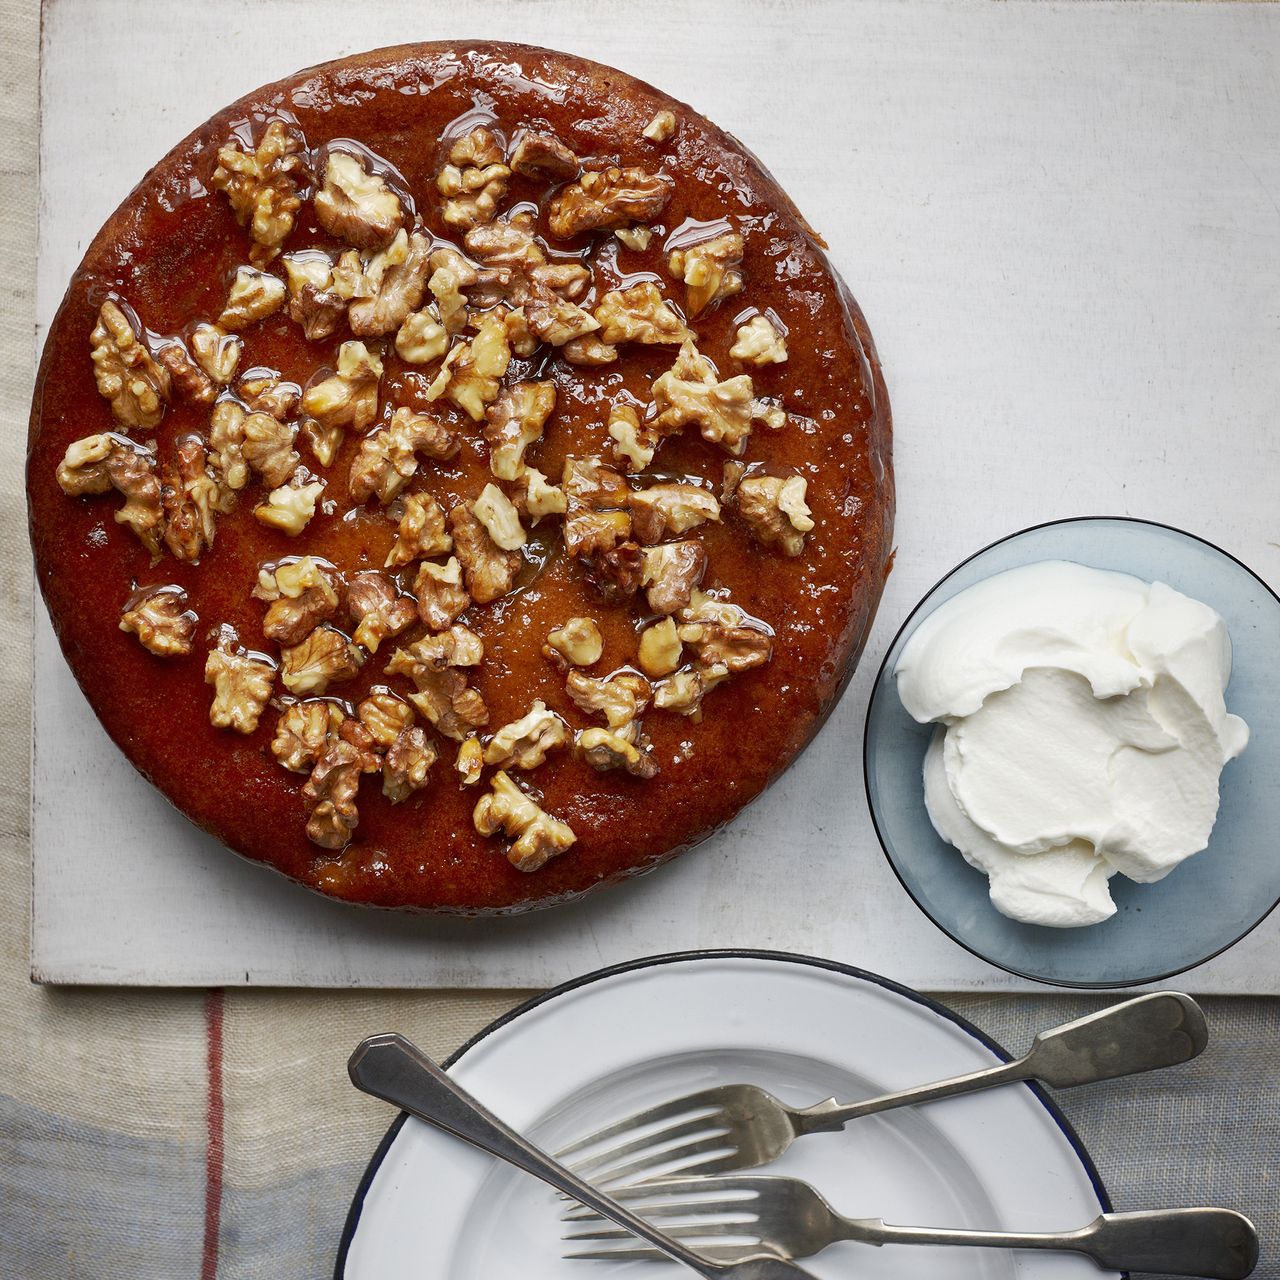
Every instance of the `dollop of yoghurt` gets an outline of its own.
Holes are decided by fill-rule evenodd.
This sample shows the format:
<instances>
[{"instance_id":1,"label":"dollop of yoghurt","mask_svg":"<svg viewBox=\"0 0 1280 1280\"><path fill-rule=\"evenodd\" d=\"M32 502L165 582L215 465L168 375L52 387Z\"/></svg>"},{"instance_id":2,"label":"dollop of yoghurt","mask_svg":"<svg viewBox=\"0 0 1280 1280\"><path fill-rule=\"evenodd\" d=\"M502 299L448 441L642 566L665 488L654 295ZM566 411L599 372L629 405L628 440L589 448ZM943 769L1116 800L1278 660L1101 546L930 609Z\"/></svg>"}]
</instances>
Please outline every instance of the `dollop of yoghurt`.
<instances>
[{"instance_id":1,"label":"dollop of yoghurt","mask_svg":"<svg viewBox=\"0 0 1280 1280\"><path fill-rule=\"evenodd\" d=\"M1143 884L1158 880L1207 844L1219 809L1219 776L1224 765L1245 750L1250 732L1242 719L1227 712L1224 695L1231 674L1231 643L1224 621L1212 608L1158 582L1060 561L1046 561L1006 571L974 585L942 604L911 636L895 669L899 697L914 720L939 724L924 760L924 788L927 810L936 831L990 878L990 897L997 910L1017 920L1060 928L1098 923L1116 912L1107 881L1117 871Z\"/></svg>"}]
</instances>

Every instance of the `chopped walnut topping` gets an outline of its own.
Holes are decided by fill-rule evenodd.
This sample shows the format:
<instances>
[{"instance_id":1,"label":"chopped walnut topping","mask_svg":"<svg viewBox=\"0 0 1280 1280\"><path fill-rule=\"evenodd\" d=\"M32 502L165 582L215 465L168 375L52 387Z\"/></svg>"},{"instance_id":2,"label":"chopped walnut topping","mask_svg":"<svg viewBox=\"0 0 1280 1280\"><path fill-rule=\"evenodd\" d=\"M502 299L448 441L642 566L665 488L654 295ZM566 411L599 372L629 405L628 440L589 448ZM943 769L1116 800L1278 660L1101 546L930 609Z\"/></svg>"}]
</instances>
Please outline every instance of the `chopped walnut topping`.
<instances>
[{"instance_id":1,"label":"chopped walnut topping","mask_svg":"<svg viewBox=\"0 0 1280 1280\"><path fill-rule=\"evenodd\" d=\"M642 133L645 138L659 143L667 141L674 135L677 125L677 119L672 111L665 109L657 112L650 121Z\"/></svg>"},{"instance_id":2,"label":"chopped walnut topping","mask_svg":"<svg viewBox=\"0 0 1280 1280\"><path fill-rule=\"evenodd\" d=\"M315 215L322 228L343 241L362 249L378 248L392 239L404 221L404 211L400 199L379 174L371 173L357 157L344 151L332 150L328 154L321 185L314 198Z\"/></svg>"},{"instance_id":3,"label":"chopped walnut topping","mask_svg":"<svg viewBox=\"0 0 1280 1280\"><path fill-rule=\"evenodd\" d=\"M398 634L418 620L415 601L398 593L394 582L381 570L366 570L353 575L347 584L346 607L350 619L358 624L352 639L371 653L376 652L382 640Z\"/></svg>"},{"instance_id":4,"label":"chopped walnut topping","mask_svg":"<svg viewBox=\"0 0 1280 1280\"><path fill-rule=\"evenodd\" d=\"M738 487L747 470L746 464L735 460L726 460L723 465L720 500L723 505L731 502L735 496Z\"/></svg>"},{"instance_id":5,"label":"chopped walnut topping","mask_svg":"<svg viewBox=\"0 0 1280 1280\"><path fill-rule=\"evenodd\" d=\"M607 601L619 601L634 596L642 584L643 570L643 553L641 547L633 541L628 540L589 558L586 563L588 577Z\"/></svg>"},{"instance_id":6,"label":"chopped walnut topping","mask_svg":"<svg viewBox=\"0 0 1280 1280\"><path fill-rule=\"evenodd\" d=\"M70 496L103 493L112 488L126 498L125 504L115 513L115 521L130 527L154 559L159 557L160 537L163 522L162 489L155 472L155 456L120 434L103 433L78 440L69 445L56 473L57 483Z\"/></svg>"},{"instance_id":7,"label":"chopped walnut topping","mask_svg":"<svg viewBox=\"0 0 1280 1280\"><path fill-rule=\"evenodd\" d=\"M668 675L677 670L681 663L683 647L674 618L668 616L646 628L641 634L638 653L638 663L642 671L652 679Z\"/></svg>"},{"instance_id":8,"label":"chopped walnut topping","mask_svg":"<svg viewBox=\"0 0 1280 1280\"><path fill-rule=\"evenodd\" d=\"M532 273L547 265L546 252L535 234L536 221L530 212L517 212L505 218L469 230L464 238L465 247L476 258L487 265L490 272L488 284L502 287L508 298L513 290L520 296L514 300L522 301ZM585 275L589 282L589 270Z\"/></svg>"},{"instance_id":9,"label":"chopped walnut topping","mask_svg":"<svg viewBox=\"0 0 1280 1280\"><path fill-rule=\"evenodd\" d=\"M481 638L468 628L456 623L446 631L422 637L410 646L395 651L387 668L389 674L403 674L418 683L426 673L443 670L448 667L463 667L478 666L483 661L484 647Z\"/></svg>"},{"instance_id":10,"label":"chopped walnut topping","mask_svg":"<svg viewBox=\"0 0 1280 1280\"><path fill-rule=\"evenodd\" d=\"M613 229L635 223L649 222L660 214L670 198L673 188L672 180L664 175L653 175L638 167L625 169L611 167L605 170L584 173L577 181L566 186L550 202L548 224L553 235L563 240L597 228Z\"/></svg>"},{"instance_id":11,"label":"chopped walnut topping","mask_svg":"<svg viewBox=\"0 0 1280 1280\"><path fill-rule=\"evenodd\" d=\"M192 358L209 379L219 386L226 386L234 376L243 348L243 340L237 335L229 334L216 325L208 322L201 322L193 328L189 341L189 347Z\"/></svg>"},{"instance_id":12,"label":"chopped walnut topping","mask_svg":"<svg viewBox=\"0 0 1280 1280\"><path fill-rule=\"evenodd\" d=\"M649 544L656 543L668 534L681 534L708 521L719 521L721 508L714 495L698 486L686 483L659 483L631 493L629 498L635 535L638 541Z\"/></svg>"},{"instance_id":13,"label":"chopped walnut topping","mask_svg":"<svg viewBox=\"0 0 1280 1280\"><path fill-rule=\"evenodd\" d=\"M652 754L649 742L639 721L633 721L617 730L594 727L582 731L576 736L575 749L577 755L598 772L620 769L643 779L652 778L658 771L658 765Z\"/></svg>"},{"instance_id":14,"label":"chopped walnut topping","mask_svg":"<svg viewBox=\"0 0 1280 1280\"><path fill-rule=\"evenodd\" d=\"M719 622L684 622L678 627L679 639L695 651L700 667L707 669L723 668L731 674L736 674L769 661L772 655L772 639L766 632L750 626L725 626Z\"/></svg>"},{"instance_id":15,"label":"chopped walnut topping","mask_svg":"<svg viewBox=\"0 0 1280 1280\"><path fill-rule=\"evenodd\" d=\"M460 440L434 417L415 413L403 406L394 411L390 424L365 438L352 462L349 478L349 491L353 502L362 503L375 494L383 505L390 503L405 487L417 471L419 452L441 461L453 457L460 449Z\"/></svg>"},{"instance_id":16,"label":"chopped walnut topping","mask_svg":"<svg viewBox=\"0 0 1280 1280\"><path fill-rule=\"evenodd\" d=\"M483 771L483 748L478 737L472 736L465 739L459 747L455 761L455 769L459 775L461 786L472 786L479 782Z\"/></svg>"},{"instance_id":17,"label":"chopped walnut topping","mask_svg":"<svg viewBox=\"0 0 1280 1280\"><path fill-rule=\"evenodd\" d=\"M736 505L756 538L765 545L779 547L786 556L799 556L803 552L806 533L814 528L814 522L805 500L807 479L794 475L785 479L764 474L744 477L736 488Z\"/></svg>"},{"instance_id":18,"label":"chopped walnut topping","mask_svg":"<svg viewBox=\"0 0 1280 1280\"><path fill-rule=\"evenodd\" d=\"M400 803L413 793L426 785L430 771L438 758L438 751L419 726L404 729L387 750L383 764L383 794L394 804Z\"/></svg>"},{"instance_id":19,"label":"chopped walnut topping","mask_svg":"<svg viewBox=\"0 0 1280 1280\"><path fill-rule=\"evenodd\" d=\"M756 366L762 366L773 363L784 363L788 357L786 340L765 315L757 314L737 329L736 340L729 353L732 359Z\"/></svg>"},{"instance_id":20,"label":"chopped walnut topping","mask_svg":"<svg viewBox=\"0 0 1280 1280\"><path fill-rule=\"evenodd\" d=\"M135 592L124 607L119 625L120 630L133 633L144 648L159 656L184 656L190 653L198 618L187 606L186 592L178 585L162 585Z\"/></svg>"},{"instance_id":21,"label":"chopped walnut topping","mask_svg":"<svg viewBox=\"0 0 1280 1280\"><path fill-rule=\"evenodd\" d=\"M223 626L217 648L209 652L205 668L205 682L214 685L215 695L210 710L210 721L215 727L232 729L244 735L256 731L262 711L270 697L275 677L275 666L265 655L248 653L239 646L233 629Z\"/></svg>"},{"instance_id":22,"label":"chopped walnut topping","mask_svg":"<svg viewBox=\"0 0 1280 1280\"><path fill-rule=\"evenodd\" d=\"M490 465L494 476L507 481L515 481L525 471L524 452L541 437L545 424L556 406L555 384L549 381L525 381L506 388L487 412L484 436L490 447Z\"/></svg>"},{"instance_id":23,"label":"chopped walnut topping","mask_svg":"<svg viewBox=\"0 0 1280 1280\"><path fill-rule=\"evenodd\" d=\"M290 703L279 714L271 747L272 754L283 767L294 772L309 773L329 743L337 734L345 718L341 709L331 702L322 699Z\"/></svg>"},{"instance_id":24,"label":"chopped walnut topping","mask_svg":"<svg viewBox=\"0 0 1280 1280\"><path fill-rule=\"evenodd\" d=\"M504 550L496 544L470 504L462 504L452 509L449 518L457 556L463 566L468 594L478 604L488 604L510 591L523 560L517 552Z\"/></svg>"},{"instance_id":25,"label":"chopped walnut topping","mask_svg":"<svg viewBox=\"0 0 1280 1280\"><path fill-rule=\"evenodd\" d=\"M649 280L622 290L614 290L605 294L595 308L594 315L600 326L600 337L605 343L635 342L645 344L683 343L695 336L663 298L658 286Z\"/></svg>"},{"instance_id":26,"label":"chopped walnut topping","mask_svg":"<svg viewBox=\"0 0 1280 1280\"><path fill-rule=\"evenodd\" d=\"M341 739L328 742L303 788L303 793L310 811L306 827L307 838L321 847L335 850L344 848L349 842L359 820L355 802L361 774L365 769L368 754L346 741Z\"/></svg>"},{"instance_id":27,"label":"chopped walnut topping","mask_svg":"<svg viewBox=\"0 0 1280 1280\"><path fill-rule=\"evenodd\" d=\"M507 311L503 318L509 344L514 355L525 358L533 355L539 344L539 339L529 330L523 308Z\"/></svg>"},{"instance_id":28,"label":"chopped walnut topping","mask_svg":"<svg viewBox=\"0 0 1280 1280\"><path fill-rule=\"evenodd\" d=\"M468 302L463 290L474 287L481 280L478 271L453 248L445 247L433 252L430 261L432 272L428 282L428 287L436 302L442 324L447 333L458 333L466 326Z\"/></svg>"},{"instance_id":29,"label":"chopped walnut topping","mask_svg":"<svg viewBox=\"0 0 1280 1280\"><path fill-rule=\"evenodd\" d=\"M381 357L359 341L347 341L340 345L334 374L310 385L302 396L302 409L324 427L363 430L376 419L378 411L378 390L384 367Z\"/></svg>"},{"instance_id":30,"label":"chopped walnut topping","mask_svg":"<svg viewBox=\"0 0 1280 1280\"><path fill-rule=\"evenodd\" d=\"M328 256L319 250L304 250L297 253L285 254L282 259L289 296L288 316L303 328L304 336L312 342L332 336L346 313L348 300L333 289L333 265Z\"/></svg>"},{"instance_id":31,"label":"chopped walnut topping","mask_svg":"<svg viewBox=\"0 0 1280 1280\"><path fill-rule=\"evenodd\" d=\"M503 318L488 312L481 320L475 337L469 342L460 342L447 354L435 379L426 393L429 401L445 395L476 422L484 420L487 406L497 400L501 387L501 379L506 372L511 358L511 349Z\"/></svg>"},{"instance_id":32,"label":"chopped walnut topping","mask_svg":"<svg viewBox=\"0 0 1280 1280\"><path fill-rule=\"evenodd\" d=\"M484 526L493 542L504 551L515 552L527 542L527 534L520 522L519 512L500 488L490 482L471 505L474 514Z\"/></svg>"},{"instance_id":33,"label":"chopped walnut topping","mask_svg":"<svg viewBox=\"0 0 1280 1280\"><path fill-rule=\"evenodd\" d=\"M642 426L638 412L631 405L619 404L611 408L608 423L608 433L613 442L612 451L619 466L628 471L642 471L651 464L657 445L657 437L652 431Z\"/></svg>"},{"instance_id":34,"label":"chopped walnut topping","mask_svg":"<svg viewBox=\"0 0 1280 1280\"><path fill-rule=\"evenodd\" d=\"M374 691L359 703L356 709L357 716L375 744L384 750L390 748L401 732L411 726L415 718L413 708L397 695L383 688Z\"/></svg>"},{"instance_id":35,"label":"chopped walnut topping","mask_svg":"<svg viewBox=\"0 0 1280 1280\"><path fill-rule=\"evenodd\" d=\"M676 672L659 682L655 688L654 707L699 719L703 699L710 690L727 678L728 672L722 669L718 671L702 671L690 668Z\"/></svg>"},{"instance_id":36,"label":"chopped walnut topping","mask_svg":"<svg viewBox=\"0 0 1280 1280\"><path fill-rule=\"evenodd\" d=\"M456 668L434 671L424 667L414 678L419 691L410 695L410 700L422 715L445 737L461 742L488 723L488 710L480 693L468 685L465 674Z\"/></svg>"},{"instance_id":37,"label":"chopped walnut topping","mask_svg":"<svg viewBox=\"0 0 1280 1280\"><path fill-rule=\"evenodd\" d=\"M647 226L635 226L615 229L614 234L617 239L628 248L634 251L641 252L648 249L652 239L652 229Z\"/></svg>"},{"instance_id":38,"label":"chopped walnut topping","mask_svg":"<svg viewBox=\"0 0 1280 1280\"><path fill-rule=\"evenodd\" d=\"M696 317L714 302L741 292L744 287L744 279L740 268L744 247L742 234L735 232L727 232L710 239L675 250L670 255L668 266L673 275L683 280L686 285L686 306L690 317Z\"/></svg>"},{"instance_id":39,"label":"chopped walnut topping","mask_svg":"<svg viewBox=\"0 0 1280 1280\"><path fill-rule=\"evenodd\" d=\"M523 305L524 318L528 328L537 338L551 346L558 348L595 334L601 325L587 310L546 288L536 287ZM617 358L615 353L609 359Z\"/></svg>"},{"instance_id":40,"label":"chopped walnut topping","mask_svg":"<svg viewBox=\"0 0 1280 1280\"><path fill-rule=\"evenodd\" d=\"M527 872L536 871L552 858L565 852L577 839L568 825L550 816L516 785L506 772L500 770L491 779L491 792L482 797L475 807L473 818L476 829L483 835L490 836L502 832L514 840L508 852L508 859L517 869Z\"/></svg>"},{"instance_id":41,"label":"chopped walnut topping","mask_svg":"<svg viewBox=\"0 0 1280 1280\"><path fill-rule=\"evenodd\" d=\"M620 669L603 678L591 677L577 670L570 670L566 677L566 686L569 696L579 708L591 714L603 715L610 728L619 729L637 718L646 709L652 696L652 688L648 680L639 674L625 669Z\"/></svg>"},{"instance_id":42,"label":"chopped walnut topping","mask_svg":"<svg viewBox=\"0 0 1280 1280\"><path fill-rule=\"evenodd\" d=\"M551 652L559 655L565 661L576 666L591 666L599 660L603 652L603 640L599 627L592 618L576 616L570 618L563 626L550 632L548 636L548 645ZM549 651L544 647L544 654Z\"/></svg>"},{"instance_id":43,"label":"chopped walnut topping","mask_svg":"<svg viewBox=\"0 0 1280 1280\"><path fill-rule=\"evenodd\" d=\"M451 557L443 566L427 560L420 565L414 584L414 594L417 598L419 615L423 623L434 631L443 631L449 628L470 605L470 598L463 586L461 566L456 557Z\"/></svg>"},{"instance_id":44,"label":"chopped walnut topping","mask_svg":"<svg viewBox=\"0 0 1280 1280\"><path fill-rule=\"evenodd\" d=\"M601 341L597 334L593 333L570 340L560 348L560 353L568 363L577 366L595 367L611 363L618 359L618 352L616 346Z\"/></svg>"},{"instance_id":45,"label":"chopped walnut topping","mask_svg":"<svg viewBox=\"0 0 1280 1280\"><path fill-rule=\"evenodd\" d=\"M184 399L195 404L211 404L219 391L214 382L194 360L185 343L176 336L162 341L155 351L155 360L169 375L171 387Z\"/></svg>"},{"instance_id":46,"label":"chopped walnut topping","mask_svg":"<svg viewBox=\"0 0 1280 1280\"><path fill-rule=\"evenodd\" d=\"M630 536L632 519L628 511L630 492L621 475L598 458L569 458L565 462L563 486L567 502L564 536L566 551L575 558L589 557L611 549Z\"/></svg>"},{"instance_id":47,"label":"chopped walnut topping","mask_svg":"<svg viewBox=\"0 0 1280 1280\"><path fill-rule=\"evenodd\" d=\"M253 515L262 523L279 530L291 537L298 536L316 513L317 502L325 486L323 481L316 480L309 483L285 485L272 490L264 503L255 506Z\"/></svg>"},{"instance_id":48,"label":"chopped walnut topping","mask_svg":"<svg viewBox=\"0 0 1280 1280\"><path fill-rule=\"evenodd\" d=\"M342 633L326 624L316 628L298 644L282 648L282 681L290 692L298 696L323 694L331 684L349 681L358 673L365 659L360 650Z\"/></svg>"},{"instance_id":49,"label":"chopped walnut topping","mask_svg":"<svg viewBox=\"0 0 1280 1280\"><path fill-rule=\"evenodd\" d=\"M249 256L255 265L262 266L274 258L293 229L301 201L298 192L299 178L304 176L303 142L281 119L272 119L254 150L245 152L238 139L232 138L218 151L218 165L211 178L211 185L226 194L238 223L248 227L254 244Z\"/></svg>"},{"instance_id":50,"label":"chopped walnut topping","mask_svg":"<svg viewBox=\"0 0 1280 1280\"><path fill-rule=\"evenodd\" d=\"M526 466L522 474L516 482L516 493L513 500L518 509L535 525L543 518L552 515L564 515L567 510L567 499L562 489L550 484L545 475L535 468Z\"/></svg>"},{"instance_id":51,"label":"chopped walnut topping","mask_svg":"<svg viewBox=\"0 0 1280 1280\"><path fill-rule=\"evenodd\" d=\"M753 420L769 418L771 407L755 398L751 377L744 373L723 382L718 381L714 367L697 349L691 340L682 346L671 369L654 381L652 389L656 416L653 426L666 435L688 424L697 424L705 440L719 444L735 457L745 451Z\"/></svg>"},{"instance_id":52,"label":"chopped walnut topping","mask_svg":"<svg viewBox=\"0 0 1280 1280\"><path fill-rule=\"evenodd\" d=\"M337 612L339 601L335 571L309 555L261 568L252 596L269 603L263 622L263 632L266 637L285 645L297 645L321 623L331 618Z\"/></svg>"},{"instance_id":53,"label":"chopped walnut topping","mask_svg":"<svg viewBox=\"0 0 1280 1280\"><path fill-rule=\"evenodd\" d=\"M208 464L218 486L218 510L225 512L230 509L235 492L245 487L249 478L249 467L243 455L245 411L242 405L230 398L215 403L210 421L208 445Z\"/></svg>"},{"instance_id":54,"label":"chopped walnut topping","mask_svg":"<svg viewBox=\"0 0 1280 1280\"><path fill-rule=\"evenodd\" d=\"M434 308L425 308L407 316L396 335L395 348L397 353L406 363L417 364L427 363L444 355L449 346L449 335Z\"/></svg>"},{"instance_id":55,"label":"chopped walnut topping","mask_svg":"<svg viewBox=\"0 0 1280 1280\"><path fill-rule=\"evenodd\" d=\"M503 161L502 150L492 132L484 126L478 126L454 143L448 154L448 162L441 170L437 178L437 190L446 198L442 213L443 220L450 226L470 228L493 219L497 211L498 202L505 196L511 171Z\"/></svg>"},{"instance_id":56,"label":"chopped walnut topping","mask_svg":"<svg viewBox=\"0 0 1280 1280\"><path fill-rule=\"evenodd\" d=\"M337 457L345 436L343 428L339 426L325 426L310 417L302 417L299 422L299 435L307 445L316 461L323 468L331 467Z\"/></svg>"},{"instance_id":57,"label":"chopped walnut topping","mask_svg":"<svg viewBox=\"0 0 1280 1280\"><path fill-rule=\"evenodd\" d=\"M398 329L421 302L426 289L429 266L430 243L424 234L415 231L410 237L402 227L388 247L373 255L363 265L358 295L351 303L347 314L352 333L357 337L379 336Z\"/></svg>"},{"instance_id":58,"label":"chopped walnut topping","mask_svg":"<svg viewBox=\"0 0 1280 1280\"><path fill-rule=\"evenodd\" d=\"M198 436L185 436L177 443L173 462L163 470L162 499L165 517L164 543L175 558L190 563L197 561L205 547L212 547L215 535L215 510L218 499L218 485L206 469L206 451L204 443Z\"/></svg>"},{"instance_id":59,"label":"chopped walnut topping","mask_svg":"<svg viewBox=\"0 0 1280 1280\"><path fill-rule=\"evenodd\" d=\"M277 277L246 265L238 268L222 313L216 323L223 329L238 331L275 313L285 305L287 294L285 283Z\"/></svg>"},{"instance_id":60,"label":"chopped walnut topping","mask_svg":"<svg viewBox=\"0 0 1280 1280\"><path fill-rule=\"evenodd\" d=\"M378 745L367 727L359 719L345 718L339 729L339 738L357 748L361 754L360 768L362 773L375 773L381 768L382 758L378 750Z\"/></svg>"},{"instance_id":61,"label":"chopped walnut topping","mask_svg":"<svg viewBox=\"0 0 1280 1280\"><path fill-rule=\"evenodd\" d=\"M403 498L403 513L398 523L396 539L386 559L384 567L400 567L422 557L441 555L452 550L453 542L445 526L445 514L436 499L430 493L413 493Z\"/></svg>"},{"instance_id":62,"label":"chopped walnut topping","mask_svg":"<svg viewBox=\"0 0 1280 1280\"><path fill-rule=\"evenodd\" d=\"M644 548L642 585L647 588L646 598L650 608L656 613L670 615L689 605L693 590L701 581L706 568L707 556L704 546L695 541L682 541Z\"/></svg>"},{"instance_id":63,"label":"chopped walnut topping","mask_svg":"<svg viewBox=\"0 0 1280 1280\"><path fill-rule=\"evenodd\" d=\"M98 319L91 334L91 355L98 392L110 402L113 417L127 429L152 429L160 422L170 390L169 372L154 360L147 348L131 312L127 314L114 300L108 298L101 306Z\"/></svg>"},{"instance_id":64,"label":"chopped walnut topping","mask_svg":"<svg viewBox=\"0 0 1280 1280\"><path fill-rule=\"evenodd\" d=\"M530 178L563 181L576 177L580 168L579 159L571 149L557 137L548 133L526 130L517 135L510 157L510 167L513 172Z\"/></svg>"},{"instance_id":65,"label":"chopped walnut topping","mask_svg":"<svg viewBox=\"0 0 1280 1280\"><path fill-rule=\"evenodd\" d=\"M568 745L571 736L565 721L551 710L550 712L541 699L535 701L526 715L498 730L484 751L484 765L530 770L544 763L549 751Z\"/></svg>"},{"instance_id":66,"label":"chopped walnut topping","mask_svg":"<svg viewBox=\"0 0 1280 1280\"><path fill-rule=\"evenodd\" d=\"M298 405L302 392L298 384L283 378L277 371L265 368L256 368L243 373L237 388L238 397L250 411L265 413L282 422L289 418Z\"/></svg>"}]
</instances>

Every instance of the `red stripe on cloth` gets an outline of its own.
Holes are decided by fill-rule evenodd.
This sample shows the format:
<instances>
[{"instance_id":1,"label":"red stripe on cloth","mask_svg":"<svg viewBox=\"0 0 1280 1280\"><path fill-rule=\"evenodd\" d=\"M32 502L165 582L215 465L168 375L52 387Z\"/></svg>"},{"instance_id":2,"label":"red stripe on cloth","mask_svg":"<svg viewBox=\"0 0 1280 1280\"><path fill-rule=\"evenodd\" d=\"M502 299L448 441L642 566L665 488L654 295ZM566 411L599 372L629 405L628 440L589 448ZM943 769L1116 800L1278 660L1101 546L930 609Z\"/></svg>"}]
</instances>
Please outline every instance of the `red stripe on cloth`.
<instances>
[{"instance_id":1,"label":"red stripe on cloth","mask_svg":"<svg viewBox=\"0 0 1280 1280\"><path fill-rule=\"evenodd\" d=\"M207 993L205 1004L207 1075L207 1142L203 1248L200 1280L217 1280L223 1181L224 1151L223 1036L224 990L214 989Z\"/></svg>"}]
</instances>

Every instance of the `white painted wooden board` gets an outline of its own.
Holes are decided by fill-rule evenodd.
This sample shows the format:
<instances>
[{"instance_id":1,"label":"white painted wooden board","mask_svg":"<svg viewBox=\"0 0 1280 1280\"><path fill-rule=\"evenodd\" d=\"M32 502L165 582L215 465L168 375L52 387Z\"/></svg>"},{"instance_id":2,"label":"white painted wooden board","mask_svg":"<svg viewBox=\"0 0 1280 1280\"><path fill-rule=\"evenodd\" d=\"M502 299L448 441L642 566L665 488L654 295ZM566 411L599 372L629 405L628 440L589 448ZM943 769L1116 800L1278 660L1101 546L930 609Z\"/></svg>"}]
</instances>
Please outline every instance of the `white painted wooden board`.
<instances>
[{"instance_id":1,"label":"white painted wooden board","mask_svg":"<svg viewBox=\"0 0 1280 1280\"><path fill-rule=\"evenodd\" d=\"M43 330L87 241L144 168L220 105L295 68L368 47L414 39L493 37L553 45L624 67L687 100L746 141L820 229L866 311L882 352L897 424L898 558L862 668L818 742L764 799L700 850L656 874L588 902L510 921L462 922L364 912L326 902L226 853L169 808L108 743L66 669L37 606L33 973L39 981L168 985L229 983L319 986L538 986L640 954L687 947L770 946L833 956L933 990L1027 989L952 945L907 899L882 858L865 809L860 771L861 725L869 684L889 639L915 600L957 560L1008 531L1053 517L1105 512L1166 520L1210 538L1280 585L1276 412L1280 384L1280 7L1240 5L902 3L544 0L391 0L354 6L344 0L229 0L177 6L138 0L45 0L38 313ZM1185 980L1202 992L1280 992L1280 921L1269 920L1243 944Z\"/></svg>"}]
</instances>

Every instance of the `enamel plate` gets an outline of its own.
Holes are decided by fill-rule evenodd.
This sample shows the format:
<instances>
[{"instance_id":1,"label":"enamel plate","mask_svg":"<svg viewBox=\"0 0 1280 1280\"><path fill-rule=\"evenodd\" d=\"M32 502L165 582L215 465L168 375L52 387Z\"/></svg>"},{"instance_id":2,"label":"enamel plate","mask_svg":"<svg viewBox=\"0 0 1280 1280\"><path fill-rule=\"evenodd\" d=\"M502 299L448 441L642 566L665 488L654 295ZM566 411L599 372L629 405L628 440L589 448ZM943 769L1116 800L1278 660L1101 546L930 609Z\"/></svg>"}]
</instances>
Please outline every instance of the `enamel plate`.
<instances>
[{"instance_id":1,"label":"enamel plate","mask_svg":"<svg viewBox=\"0 0 1280 1280\"><path fill-rule=\"evenodd\" d=\"M450 1073L496 1113L550 1151L636 1110L691 1091L725 1083L756 1082L789 1103L809 1105L833 1094L843 1102L989 1066L1008 1057L973 1027L932 1000L865 972L798 957L738 952L689 954L651 959L592 975L547 994L492 1026L454 1057ZM853 1122L843 1133L807 1136L765 1171L801 1177L818 1187L838 1211L903 1224L1048 1230L1082 1226L1110 1204L1094 1168L1063 1117L1035 1088L1017 1085ZM606 1280L680 1274L672 1264L565 1261L561 1255L560 1201L547 1186L415 1120L400 1117L375 1155L352 1205L335 1272L339 1280ZM891 1278L1084 1280L1105 1275L1076 1255L839 1243L804 1264L817 1277Z\"/></svg>"}]
</instances>

